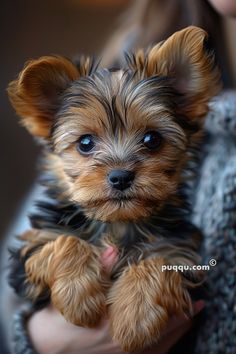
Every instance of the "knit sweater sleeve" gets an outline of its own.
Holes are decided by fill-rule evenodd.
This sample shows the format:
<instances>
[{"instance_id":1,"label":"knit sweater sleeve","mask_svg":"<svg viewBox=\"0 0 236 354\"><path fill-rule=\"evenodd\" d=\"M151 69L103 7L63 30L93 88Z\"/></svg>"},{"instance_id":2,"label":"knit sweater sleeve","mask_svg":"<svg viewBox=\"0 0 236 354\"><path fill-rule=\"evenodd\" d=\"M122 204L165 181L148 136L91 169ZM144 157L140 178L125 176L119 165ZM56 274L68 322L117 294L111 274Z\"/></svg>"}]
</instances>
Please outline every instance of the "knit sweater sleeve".
<instances>
[{"instance_id":1,"label":"knit sweater sleeve","mask_svg":"<svg viewBox=\"0 0 236 354\"><path fill-rule=\"evenodd\" d=\"M30 316L34 313L34 309L30 306L26 306L21 308L14 314L13 321L13 353L16 354L37 354L30 339L29 334L27 328L27 323Z\"/></svg>"},{"instance_id":2,"label":"knit sweater sleeve","mask_svg":"<svg viewBox=\"0 0 236 354\"><path fill-rule=\"evenodd\" d=\"M206 323L199 329L197 345L195 349L195 354L236 354L236 306L235 302L236 294L236 269L235 265L236 251L236 133L236 92L225 92L212 103L212 109L206 120L206 131L208 135L204 149L202 164L200 169L199 180L196 190L196 197L194 205L194 220L197 225L202 231L204 236L203 249L203 264L211 264L210 260L215 259L214 265L207 274L207 279L209 291L209 298L206 304Z\"/></svg>"}]
</instances>

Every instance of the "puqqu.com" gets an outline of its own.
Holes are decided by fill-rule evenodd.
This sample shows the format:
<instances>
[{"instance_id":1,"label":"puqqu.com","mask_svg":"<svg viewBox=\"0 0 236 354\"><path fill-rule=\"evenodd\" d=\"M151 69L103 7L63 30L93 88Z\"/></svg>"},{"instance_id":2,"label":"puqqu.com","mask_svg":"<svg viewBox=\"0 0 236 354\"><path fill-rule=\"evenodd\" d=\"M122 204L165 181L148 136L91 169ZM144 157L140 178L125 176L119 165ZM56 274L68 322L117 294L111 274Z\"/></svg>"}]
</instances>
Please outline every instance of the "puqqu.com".
<instances>
[{"instance_id":1,"label":"puqqu.com","mask_svg":"<svg viewBox=\"0 0 236 354\"><path fill-rule=\"evenodd\" d=\"M193 266L185 265L162 265L161 269L162 271L162 272L171 270L176 272L181 271L179 272L190 271L198 271L200 270L209 271L211 267L212 267L216 266L217 262L215 259L210 259L208 263L209 264L201 265L191 265Z\"/></svg>"}]
</instances>

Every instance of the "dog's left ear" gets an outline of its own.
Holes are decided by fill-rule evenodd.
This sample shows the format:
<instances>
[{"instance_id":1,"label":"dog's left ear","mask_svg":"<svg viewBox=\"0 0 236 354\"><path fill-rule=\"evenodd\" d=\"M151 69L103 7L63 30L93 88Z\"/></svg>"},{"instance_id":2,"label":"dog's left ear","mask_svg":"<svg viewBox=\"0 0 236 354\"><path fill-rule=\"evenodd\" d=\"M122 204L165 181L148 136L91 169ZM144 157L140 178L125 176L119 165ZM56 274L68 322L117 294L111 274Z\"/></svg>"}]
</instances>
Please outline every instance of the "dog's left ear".
<instances>
[{"instance_id":1,"label":"dog's left ear","mask_svg":"<svg viewBox=\"0 0 236 354\"><path fill-rule=\"evenodd\" d=\"M155 76L160 76L168 78L176 91L179 95L178 106L184 108L186 115L198 117L203 116L208 112L207 103L214 95L218 93L220 87L219 82L219 72L216 67L213 53L207 47L208 34L200 28L192 26L175 33L165 41L158 44L145 53L143 50L138 51L134 56L128 57L128 64L131 69L136 71L140 75L140 79Z\"/></svg>"},{"instance_id":2,"label":"dog's left ear","mask_svg":"<svg viewBox=\"0 0 236 354\"><path fill-rule=\"evenodd\" d=\"M17 113L21 118L22 123L32 135L46 139L50 136L50 131L61 103L62 95L71 82L78 79L82 76L89 75L93 68L93 60L90 58L82 57L76 65L66 58L58 56L45 56L28 62L15 81L11 82L8 88L8 92L10 100Z\"/></svg>"}]
</instances>

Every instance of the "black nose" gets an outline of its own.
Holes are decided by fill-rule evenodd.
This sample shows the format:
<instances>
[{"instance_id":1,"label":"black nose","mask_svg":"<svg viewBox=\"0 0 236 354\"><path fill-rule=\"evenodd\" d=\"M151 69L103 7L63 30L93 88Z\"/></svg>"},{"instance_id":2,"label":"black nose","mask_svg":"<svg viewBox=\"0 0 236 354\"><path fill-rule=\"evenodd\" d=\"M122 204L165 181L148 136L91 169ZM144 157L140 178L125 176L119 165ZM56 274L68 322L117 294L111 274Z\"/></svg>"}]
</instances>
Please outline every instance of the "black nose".
<instances>
[{"instance_id":1,"label":"black nose","mask_svg":"<svg viewBox=\"0 0 236 354\"><path fill-rule=\"evenodd\" d=\"M113 170L109 173L108 178L109 184L114 188L118 190L122 191L130 187L134 179L135 174L133 172L125 170Z\"/></svg>"}]
</instances>

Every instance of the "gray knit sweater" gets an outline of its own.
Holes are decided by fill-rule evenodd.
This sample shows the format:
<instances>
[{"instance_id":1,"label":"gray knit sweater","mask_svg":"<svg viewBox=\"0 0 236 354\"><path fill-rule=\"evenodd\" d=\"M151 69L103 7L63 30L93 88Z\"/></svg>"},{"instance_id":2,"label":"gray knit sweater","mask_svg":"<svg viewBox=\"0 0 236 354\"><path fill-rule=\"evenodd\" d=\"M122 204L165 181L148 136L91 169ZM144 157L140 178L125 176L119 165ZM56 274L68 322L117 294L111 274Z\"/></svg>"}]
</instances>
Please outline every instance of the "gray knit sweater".
<instances>
[{"instance_id":1,"label":"gray knit sweater","mask_svg":"<svg viewBox=\"0 0 236 354\"><path fill-rule=\"evenodd\" d=\"M193 220L202 230L204 235L203 254L203 264L207 264L212 257L217 263L207 274L210 291L210 296L206 306L206 322L200 329L196 346L193 350L196 354L236 354L236 234L236 92L225 92L214 100L211 106L211 111L207 118L206 123L207 140L203 148L203 157L199 171L199 179L196 185ZM27 311L15 316L15 346L17 354L33 353L24 325L28 315Z\"/></svg>"},{"instance_id":2,"label":"gray knit sweater","mask_svg":"<svg viewBox=\"0 0 236 354\"><path fill-rule=\"evenodd\" d=\"M203 232L204 236L203 253L203 263L207 265L210 259L215 259L217 263L207 274L210 292L206 308L207 315L205 324L201 327L195 352L197 354L236 354L236 348L236 229L236 93L228 91L219 96L211 106L212 109L206 120L206 129L208 136L203 152L203 158L199 179L195 196L194 209L194 220Z\"/></svg>"}]
</instances>

